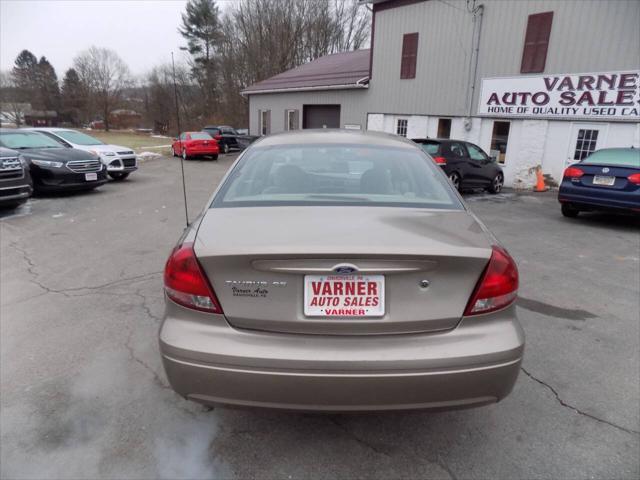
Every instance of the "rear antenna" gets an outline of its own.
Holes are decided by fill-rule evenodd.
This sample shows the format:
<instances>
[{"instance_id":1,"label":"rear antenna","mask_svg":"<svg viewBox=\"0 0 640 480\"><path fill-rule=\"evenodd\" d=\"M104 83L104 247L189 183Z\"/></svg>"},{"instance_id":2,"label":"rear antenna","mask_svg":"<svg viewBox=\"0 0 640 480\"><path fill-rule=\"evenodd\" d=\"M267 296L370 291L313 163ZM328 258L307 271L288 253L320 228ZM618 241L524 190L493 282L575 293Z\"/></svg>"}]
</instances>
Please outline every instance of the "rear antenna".
<instances>
[{"instance_id":1,"label":"rear antenna","mask_svg":"<svg viewBox=\"0 0 640 480\"><path fill-rule=\"evenodd\" d=\"M173 52L171 52L172 64L173 75L174 91L176 111L176 120L178 132L178 139L181 153L180 158L184 202L186 226L189 227L189 222L187 201L185 181L184 166L184 162L182 152L183 148L182 147L180 119L179 109L178 94L176 79L174 56Z\"/></svg>"}]
</instances>

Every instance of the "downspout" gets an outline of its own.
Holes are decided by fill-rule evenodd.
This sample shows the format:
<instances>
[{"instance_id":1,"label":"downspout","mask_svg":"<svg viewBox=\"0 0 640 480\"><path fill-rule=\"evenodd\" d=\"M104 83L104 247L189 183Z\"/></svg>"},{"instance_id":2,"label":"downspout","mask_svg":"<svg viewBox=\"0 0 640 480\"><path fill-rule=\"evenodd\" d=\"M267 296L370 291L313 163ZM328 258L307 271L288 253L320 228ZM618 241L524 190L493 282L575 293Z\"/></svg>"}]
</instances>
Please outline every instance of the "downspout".
<instances>
[{"instance_id":1,"label":"downspout","mask_svg":"<svg viewBox=\"0 0 640 480\"><path fill-rule=\"evenodd\" d=\"M472 121L473 101L475 93L479 56L479 49L480 45L484 5L481 4L473 9L473 17L474 27L472 37L472 53L470 61L469 76L467 92L467 116L464 122L464 127L466 131L470 131L472 127Z\"/></svg>"}]
</instances>

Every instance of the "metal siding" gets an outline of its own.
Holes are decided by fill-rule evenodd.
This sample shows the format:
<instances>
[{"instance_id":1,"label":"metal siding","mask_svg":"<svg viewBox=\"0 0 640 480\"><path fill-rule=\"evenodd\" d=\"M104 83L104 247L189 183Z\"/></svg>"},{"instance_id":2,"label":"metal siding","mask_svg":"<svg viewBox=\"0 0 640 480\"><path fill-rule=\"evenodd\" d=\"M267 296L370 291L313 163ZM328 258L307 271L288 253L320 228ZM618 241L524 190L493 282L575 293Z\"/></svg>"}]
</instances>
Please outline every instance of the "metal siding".
<instances>
[{"instance_id":1,"label":"metal siding","mask_svg":"<svg viewBox=\"0 0 640 480\"><path fill-rule=\"evenodd\" d=\"M301 119L304 105L340 104L341 108L340 117L340 124L342 128L346 124L359 124L364 131L366 127L366 89L352 90L316 91L262 94L250 95L250 130L252 135L259 135L258 116L258 110L271 109L271 133L277 133L285 130L284 119L284 111L288 109L297 109Z\"/></svg>"},{"instance_id":2,"label":"metal siding","mask_svg":"<svg viewBox=\"0 0 640 480\"><path fill-rule=\"evenodd\" d=\"M367 108L368 112L441 115L466 115L466 96L472 28L472 15L465 10L465 2L452 0L447 4L434 0L376 13L376 33L373 54L373 69ZM614 70L637 69L640 65L638 50L640 43L640 3L636 0L532 0L520 1L484 0L484 13L476 89L473 101L473 110L475 114L481 79L485 77L519 75L527 21L530 14L550 11L554 12L549 48L544 73L575 73ZM400 80L400 60L402 35L411 32L420 32L416 80Z\"/></svg>"}]
</instances>

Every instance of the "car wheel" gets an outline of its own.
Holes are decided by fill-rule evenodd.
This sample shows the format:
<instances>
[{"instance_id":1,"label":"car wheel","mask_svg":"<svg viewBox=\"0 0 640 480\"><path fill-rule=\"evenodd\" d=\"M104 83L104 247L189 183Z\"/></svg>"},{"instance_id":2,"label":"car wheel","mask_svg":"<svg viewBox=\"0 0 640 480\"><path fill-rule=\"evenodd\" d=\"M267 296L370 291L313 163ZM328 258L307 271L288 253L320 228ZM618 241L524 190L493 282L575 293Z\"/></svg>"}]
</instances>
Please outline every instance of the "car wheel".
<instances>
[{"instance_id":1,"label":"car wheel","mask_svg":"<svg viewBox=\"0 0 640 480\"><path fill-rule=\"evenodd\" d=\"M460 189L460 183L461 179L459 174L455 172L454 172L449 175L449 178L451 182L455 189L459 191Z\"/></svg>"},{"instance_id":2,"label":"car wheel","mask_svg":"<svg viewBox=\"0 0 640 480\"><path fill-rule=\"evenodd\" d=\"M561 206L561 211L563 216L571 218L573 218L577 217L580 211L571 204L567 203L563 203Z\"/></svg>"},{"instance_id":3,"label":"car wheel","mask_svg":"<svg viewBox=\"0 0 640 480\"><path fill-rule=\"evenodd\" d=\"M224 143L222 147L222 150L224 154L225 154L229 153L230 149L229 145L226 143Z\"/></svg>"},{"instance_id":4,"label":"car wheel","mask_svg":"<svg viewBox=\"0 0 640 480\"><path fill-rule=\"evenodd\" d=\"M213 156L212 154L212 159L215 160L219 159L218 158L218 154L214 154Z\"/></svg>"},{"instance_id":5,"label":"car wheel","mask_svg":"<svg viewBox=\"0 0 640 480\"><path fill-rule=\"evenodd\" d=\"M492 181L492 182L489 188L489 192L493 194L499 194L502 189L504 182L503 174L502 173L498 173Z\"/></svg>"},{"instance_id":6,"label":"car wheel","mask_svg":"<svg viewBox=\"0 0 640 480\"><path fill-rule=\"evenodd\" d=\"M130 172L109 172L108 175L113 179L119 181L126 179L129 176Z\"/></svg>"},{"instance_id":7,"label":"car wheel","mask_svg":"<svg viewBox=\"0 0 640 480\"><path fill-rule=\"evenodd\" d=\"M183 149L182 154L183 161L184 160L188 160L188 158L189 158L187 154L186 149Z\"/></svg>"}]
</instances>

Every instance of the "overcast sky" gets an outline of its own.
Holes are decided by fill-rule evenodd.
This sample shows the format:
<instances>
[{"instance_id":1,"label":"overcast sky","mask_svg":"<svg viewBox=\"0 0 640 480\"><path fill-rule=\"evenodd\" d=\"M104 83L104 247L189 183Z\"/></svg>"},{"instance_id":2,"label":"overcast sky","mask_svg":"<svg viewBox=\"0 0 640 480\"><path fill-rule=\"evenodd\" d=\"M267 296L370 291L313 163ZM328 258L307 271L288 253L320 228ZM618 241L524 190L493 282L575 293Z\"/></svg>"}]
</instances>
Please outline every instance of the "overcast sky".
<instances>
[{"instance_id":1,"label":"overcast sky","mask_svg":"<svg viewBox=\"0 0 640 480\"><path fill-rule=\"evenodd\" d=\"M60 79L71 65L75 56L92 45L113 49L121 56L135 75L143 74L156 64L170 61L171 50L175 52L177 61L186 54L178 49L186 44L177 30L187 0L0 0L0 71L10 70L16 57L21 50L28 49L39 58L44 55L53 65ZM218 2L223 10L228 1Z\"/></svg>"}]
</instances>

